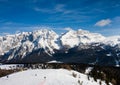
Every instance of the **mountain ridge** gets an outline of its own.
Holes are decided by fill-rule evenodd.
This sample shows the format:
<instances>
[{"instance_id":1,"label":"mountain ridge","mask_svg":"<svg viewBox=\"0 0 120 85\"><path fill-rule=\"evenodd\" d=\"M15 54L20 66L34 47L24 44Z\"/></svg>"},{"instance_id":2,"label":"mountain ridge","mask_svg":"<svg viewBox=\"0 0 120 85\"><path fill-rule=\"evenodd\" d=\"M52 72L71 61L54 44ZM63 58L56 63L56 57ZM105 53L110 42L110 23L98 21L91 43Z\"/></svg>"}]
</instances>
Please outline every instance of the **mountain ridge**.
<instances>
[{"instance_id":1,"label":"mountain ridge","mask_svg":"<svg viewBox=\"0 0 120 85\"><path fill-rule=\"evenodd\" d=\"M1 36L0 39L1 44L0 45L0 55L2 56L1 58L1 62L6 61L8 61L7 62L12 60L12 62L17 59L17 61L18 63L18 60L22 60L29 61L29 57L27 57L32 55L37 56L35 55L40 56L38 59L41 57L42 59L46 58L46 61L44 60L43 62L50 62L48 61L52 60L52 59L48 60L47 59L47 58L49 59L50 56L52 57L58 53L60 53L60 56L62 53L66 53L70 52L70 49L78 47L77 50L79 51L81 49L87 49L96 48L100 47L100 50L104 50L107 45L110 45L111 48L116 46L118 47L117 50L119 50L120 44L119 46L120 40L120 36L108 37L104 37L103 35L96 33L92 33L88 31L80 29L76 31L74 30L70 30L67 32L61 35L59 35L52 30L44 29L39 29L41 30L36 30L32 32L24 32L13 35L11 35ZM109 56L111 55L107 54L105 55ZM99 46L103 44L105 45L101 46ZM57 58L57 56L54 57ZM39 61L40 60L36 61L39 62ZM45 57L43 57L44 55ZM32 59L31 57L30 59ZM79 50L78 49L79 47ZM42 57L41 56L42 54Z\"/></svg>"}]
</instances>

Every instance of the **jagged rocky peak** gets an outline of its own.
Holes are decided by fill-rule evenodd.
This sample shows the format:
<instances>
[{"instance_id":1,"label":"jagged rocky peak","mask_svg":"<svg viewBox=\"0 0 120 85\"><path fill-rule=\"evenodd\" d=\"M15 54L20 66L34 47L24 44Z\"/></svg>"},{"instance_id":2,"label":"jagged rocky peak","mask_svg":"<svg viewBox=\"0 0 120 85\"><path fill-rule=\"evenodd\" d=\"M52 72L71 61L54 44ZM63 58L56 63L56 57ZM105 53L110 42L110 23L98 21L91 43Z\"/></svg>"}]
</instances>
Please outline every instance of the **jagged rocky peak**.
<instances>
[{"instance_id":1,"label":"jagged rocky peak","mask_svg":"<svg viewBox=\"0 0 120 85\"><path fill-rule=\"evenodd\" d=\"M53 49L59 49L59 46L57 44L57 38L59 37L54 31L46 29L39 29L41 30L36 30L32 32L24 32L13 35L8 35L1 37L0 38L0 55L4 55L4 53L6 53L10 51L11 49L15 49L14 50L11 55L14 56L14 53L18 51L18 54L23 55L24 53L24 55L29 52L33 52L32 51L40 48L47 49L47 51L50 50L48 51L53 52Z\"/></svg>"},{"instance_id":2,"label":"jagged rocky peak","mask_svg":"<svg viewBox=\"0 0 120 85\"><path fill-rule=\"evenodd\" d=\"M112 44L112 43L114 44L119 43L120 39L119 36L114 38L108 37L110 38L106 38L100 34L96 33L92 33L88 31L80 29L79 28L76 32L76 30L72 30L72 29L65 33L61 35L60 36L56 34L53 30L43 29L39 29L41 30L36 30L32 32L24 32L13 35L9 35L3 36L0 37L0 55L4 55L4 53L6 53L10 51L12 49L14 49L14 51L18 49L19 51L23 53L22 51L24 50L24 52L32 52L34 50L42 48L47 52L49 51L50 53L54 53L53 49L59 49L63 47L65 45L71 46L69 47L71 48L75 46L77 46L81 43L85 44L89 44L93 43L100 42L107 44Z\"/></svg>"}]
</instances>

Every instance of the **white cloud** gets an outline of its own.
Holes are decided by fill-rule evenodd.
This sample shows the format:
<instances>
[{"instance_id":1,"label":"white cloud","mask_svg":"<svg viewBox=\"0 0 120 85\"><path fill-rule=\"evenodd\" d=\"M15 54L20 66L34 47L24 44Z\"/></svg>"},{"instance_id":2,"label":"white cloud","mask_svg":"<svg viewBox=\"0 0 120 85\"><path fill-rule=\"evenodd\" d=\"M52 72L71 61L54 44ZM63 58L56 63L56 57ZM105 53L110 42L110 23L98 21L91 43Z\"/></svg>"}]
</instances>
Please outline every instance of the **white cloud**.
<instances>
[{"instance_id":1,"label":"white cloud","mask_svg":"<svg viewBox=\"0 0 120 85\"><path fill-rule=\"evenodd\" d=\"M57 4L54 9L56 12L61 12L65 14L71 13L73 11L65 9L65 6L67 5L61 4Z\"/></svg>"},{"instance_id":2,"label":"white cloud","mask_svg":"<svg viewBox=\"0 0 120 85\"><path fill-rule=\"evenodd\" d=\"M36 7L35 6L34 10L40 12L51 13L53 12L49 9L44 9Z\"/></svg>"},{"instance_id":3,"label":"white cloud","mask_svg":"<svg viewBox=\"0 0 120 85\"><path fill-rule=\"evenodd\" d=\"M65 27L67 28L65 28L63 29L68 31L73 29L69 27Z\"/></svg>"},{"instance_id":4,"label":"white cloud","mask_svg":"<svg viewBox=\"0 0 120 85\"><path fill-rule=\"evenodd\" d=\"M60 12L64 14L68 14L73 12L74 11L65 9L66 5L62 4L58 4L56 5L52 8L48 9L49 8L44 9L46 8L41 8L37 7L33 8L35 11L47 13L56 13Z\"/></svg>"},{"instance_id":5,"label":"white cloud","mask_svg":"<svg viewBox=\"0 0 120 85\"><path fill-rule=\"evenodd\" d=\"M55 6L55 10L59 12L63 12L64 10L65 5L61 4L59 4Z\"/></svg>"},{"instance_id":6,"label":"white cloud","mask_svg":"<svg viewBox=\"0 0 120 85\"><path fill-rule=\"evenodd\" d=\"M112 21L109 19L104 19L102 20L101 20L97 22L96 22L95 26L103 27L109 25Z\"/></svg>"},{"instance_id":7,"label":"white cloud","mask_svg":"<svg viewBox=\"0 0 120 85\"><path fill-rule=\"evenodd\" d=\"M4 22L4 25L8 25L17 24L15 22Z\"/></svg>"},{"instance_id":8,"label":"white cloud","mask_svg":"<svg viewBox=\"0 0 120 85\"><path fill-rule=\"evenodd\" d=\"M120 16L118 16L113 19L115 23L118 22L120 22Z\"/></svg>"}]
</instances>

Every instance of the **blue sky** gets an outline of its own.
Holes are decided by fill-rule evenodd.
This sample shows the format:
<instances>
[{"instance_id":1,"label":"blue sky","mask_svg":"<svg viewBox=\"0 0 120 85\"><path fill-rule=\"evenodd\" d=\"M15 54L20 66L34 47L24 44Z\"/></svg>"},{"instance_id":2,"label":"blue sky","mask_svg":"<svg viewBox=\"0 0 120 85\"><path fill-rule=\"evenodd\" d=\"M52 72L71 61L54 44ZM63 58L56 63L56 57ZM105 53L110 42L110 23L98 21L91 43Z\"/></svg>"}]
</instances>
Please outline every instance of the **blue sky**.
<instances>
[{"instance_id":1,"label":"blue sky","mask_svg":"<svg viewBox=\"0 0 120 85\"><path fill-rule=\"evenodd\" d=\"M83 29L88 30L92 32L97 32L102 34L106 36L117 35L119 35L120 33L120 0L0 0L0 33L14 33L18 31L31 31L37 29L39 29L39 27L47 27L51 28L57 32L60 33L65 31L67 27L68 28L71 28L76 30L79 29Z\"/></svg>"}]
</instances>

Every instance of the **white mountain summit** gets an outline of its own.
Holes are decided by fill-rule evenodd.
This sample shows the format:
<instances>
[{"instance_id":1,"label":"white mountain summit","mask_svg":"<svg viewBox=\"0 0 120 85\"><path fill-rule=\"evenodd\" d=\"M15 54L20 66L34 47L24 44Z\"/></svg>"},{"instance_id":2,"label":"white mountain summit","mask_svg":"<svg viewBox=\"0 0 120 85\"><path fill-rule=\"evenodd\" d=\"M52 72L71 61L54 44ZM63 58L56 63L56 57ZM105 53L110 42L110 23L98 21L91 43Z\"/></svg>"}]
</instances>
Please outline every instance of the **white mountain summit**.
<instances>
[{"instance_id":1,"label":"white mountain summit","mask_svg":"<svg viewBox=\"0 0 120 85\"><path fill-rule=\"evenodd\" d=\"M6 54L7 54L8 59L6 60L10 60L19 56L19 57L23 58L27 55L34 51L39 49L43 49L45 53L46 53L50 56L55 53L55 50L60 50L64 46L66 45L72 48L76 46L77 46L82 43L83 44L90 44L88 45L95 43L102 43L112 45L110 46L116 45L120 43L120 36L109 37L105 37L100 34L96 33L92 33L88 31L80 29L76 31L74 30L70 30L67 32L61 35L56 34L53 30L43 29L39 29L41 30L36 30L32 32L24 32L13 35L0 36L0 55L3 56Z\"/></svg>"},{"instance_id":2,"label":"white mountain summit","mask_svg":"<svg viewBox=\"0 0 120 85\"><path fill-rule=\"evenodd\" d=\"M75 30L71 30L66 33L63 35L62 36L60 40L61 40L63 46L64 45L68 45L72 47L77 46L81 43L86 44L94 43L103 41L104 39L105 41L105 37L100 34L96 33L89 33L91 32L84 30L80 29L76 31Z\"/></svg>"}]
</instances>

